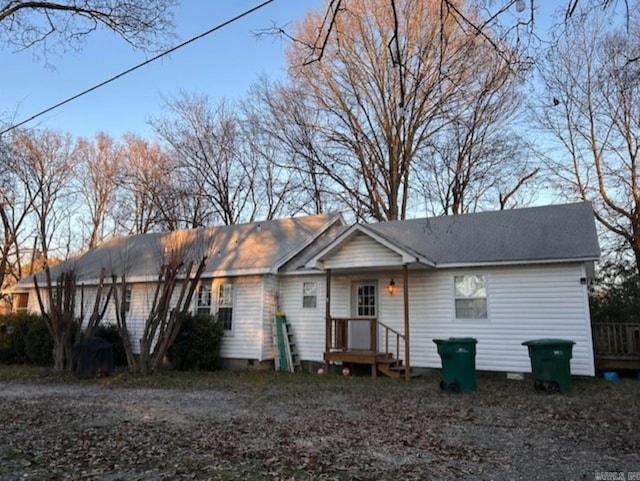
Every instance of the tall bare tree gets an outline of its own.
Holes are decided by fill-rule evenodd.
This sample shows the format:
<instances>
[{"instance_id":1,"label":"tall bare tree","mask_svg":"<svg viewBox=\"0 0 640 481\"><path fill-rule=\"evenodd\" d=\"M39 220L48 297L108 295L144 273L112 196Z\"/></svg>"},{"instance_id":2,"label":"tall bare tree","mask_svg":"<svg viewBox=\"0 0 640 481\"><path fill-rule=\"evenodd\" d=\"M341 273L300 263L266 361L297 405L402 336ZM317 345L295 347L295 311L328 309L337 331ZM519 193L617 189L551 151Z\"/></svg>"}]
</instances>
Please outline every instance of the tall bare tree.
<instances>
[{"instance_id":1,"label":"tall bare tree","mask_svg":"<svg viewBox=\"0 0 640 481\"><path fill-rule=\"evenodd\" d=\"M287 202L291 213L303 212L309 214L316 214L343 209L346 202L341 202L332 190L332 183L330 178L324 174L319 166L322 153L321 131L315 127L320 124L320 114L308 100L303 91L279 82L274 82L263 76L252 85L244 105L246 120L251 124L253 133L250 139L261 138L260 142L273 145L274 149L268 156L268 161L272 168L285 172L287 189L289 193Z\"/></svg>"},{"instance_id":2,"label":"tall bare tree","mask_svg":"<svg viewBox=\"0 0 640 481\"><path fill-rule=\"evenodd\" d=\"M21 278L24 249L22 244L25 239L25 224L31 213L32 203L16 169L21 163L19 151L9 142L3 142L0 138L0 272L0 290Z\"/></svg>"},{"instance_id":3,"label":"tall bare tree","mask_svg":"<svg viewBox=\"0 0 640 481\"><path fill-rule=\"evenodd\" d=\"M547 161L563 194L570 199L592 201L596 217L609 232L623 240L635 259L636 267L640 273L640 74L637 61L640 57L640 20L636 3L629 27L611 27L602 14L597 15L589 9L574 16L565 34L548 54L541 69L541 75L546 91L537 115L542 126L555 142L547 152Z\"/></svg>"},{"instance_id":4,"label":"tall bare tree","mask_svg":"<svg viewBox=\"0 0 640 481\"><path fill-rule=\"evenodd\" d=\"M140 234L150 232L162 226L162 202L170 202L171 197L163 195L167 190L173 174L172 162L163 149L159 145L132 134L125 134L121 154L121 165L116 204L118 214L115 219L119 231L128 234Z\"/></svg>"},{"instance_id":5,"label":"tall bare tree","mask_svg":"<svg viewBox=\"0 0 640 481\"><path fill-rule=\"evenodd\" d=\"M470 79L464 83L464 89L451 103L443 113L446 125L433 136L425 153L416 162L416 174L430 213L435 215L460 214L474 211L481 208L498 206L502 209L527 204L533 196L529 185L540 169L533 164L533 152L526 138L520 133L524 126L522 115L522 98L520 87L524 73L518 74L513 71L516 61L511 62L502 55L491 54L491 50L481 44L475 56L471 47L465 60L474 73Z\"/></svg>"},{"instance_id":6,"label":"tall bare tree","mask_svg":"<svg viewBox=\"0 0 640 481\"><path fill-rule=\"evenodd\" d=\"M256 179L250 163L242 156L241 137L241 122L237 110L224 100L213 106L205 95L182 93L179 97L166 101L166 110L172 115L152 122L156 132L170 146L172 159L178 164L173 178L179 177L181 183L175 186L176 198L188 201L178 213L179 227L196 227L218 223L229 225L251 217L252 208L251 201Z\"/></svg>"},{"instance_id":7,"label":"tall bare tree","mask_svg":"<svg viewBox=\"0 0 640 481\"><path fill-rule=\"evenodd\" d=\"M15 166L17 175L24 186L34 215L35 234L39 243L40 251L46 263L49 259L52 250L59 249L58 255L67 254L69 247L64 245L57 236L63 228L68 228L74 207L70 199L75 192L75 145L70 135L51 130L42 131L14 131L12 137L19 159Z\"/></svg>"},{"instance_id":8,"label":"tall bare tree","mask_svg":"<svg viewBox=\"0 0 640 481\"><path fill-rule=\"evenodd\" d=\"M22 51L38 45L46 56L47 51L58 50L78 49L88 35L99 28L110 30L136 48L147 49L161 45L172 36L173 26L173 8L176 0L82 0L48 1L41 2L20 0L0 1L0 36L6 44Z\"/></svg>"},{"instance_id":9,"label":"tall bare tree","mask_svg":"<svg viewBox=\"0 0 640 481\"><path fill-rule=\"evenodd\" d=\"M105 236L113 235L115 227L112 220L111 225L107 224L113 217L113 210L121 167L121 150L111 137L104 133L98 133L93 141L83 138L79 139L77 147L78 173L82 180L80 188L80 194L89 216L87 248L92 249L105 239Z\"/></svg>"},{"instance_id":10,"label":"tall bare tree","mask_svg":"<svg viewBox=\"0 0 640 481\"><path fill-rule=\"evenodd\" d=\"M286 107L278 116L284 124L300 126L284 132L298 136L297 140L288 144L298 148L296 166L307 175L313 174L330 180L332 195L340 198L359 217L380 220L403 219L419 201L416 177L423 168L418 161L432 154L435 138L454 121L462 121L462 112L470 111L479 100L469 93L501 88L515 72L510 62L500 69L500 79L478 85L477 76L489 76L496 68L495 41L489 42L488 35L475 35L451 13L443 10L441 2L416 0L388 1L347 0L341 3L340 12L333 20L335 35L325 36L322 61L312 61L314 53L310 48L322 33L316 29L322 22L321 13L310 13L299 27L289 55L291 88L275 90L271 95L302 99L291 106L293 102L283 100L278 104ZM468 18L479 17L472 4L460 1L451 3ZM500 59L513 54L505 44Z\"/></svg>"}]
</instances>

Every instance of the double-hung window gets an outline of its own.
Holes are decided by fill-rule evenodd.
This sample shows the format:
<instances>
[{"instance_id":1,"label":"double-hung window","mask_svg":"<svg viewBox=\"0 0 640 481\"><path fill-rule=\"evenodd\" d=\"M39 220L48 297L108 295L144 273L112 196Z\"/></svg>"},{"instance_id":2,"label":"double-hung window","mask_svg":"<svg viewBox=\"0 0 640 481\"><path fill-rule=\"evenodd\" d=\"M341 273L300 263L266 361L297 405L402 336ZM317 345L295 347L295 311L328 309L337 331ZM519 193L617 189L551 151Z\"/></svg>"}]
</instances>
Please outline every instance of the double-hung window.
<instances>
[{"instance_id":1,"label":"double-hung window","mask_svg":"<svg viewBox=\"0 0 640 481\"><path fill-rule=\"evenodd\" d=\"M218 288L218 298L217 309L218 319L222 324L225 331L231 331L233 324L233 300L234 296L232 283L221 283Z\"/></svg>"},{"instance_id":2,"label":"double-hung window","mask_svg":"<svg viewBox=\"0 0 640 481\"><path fill-rule=\"evenodd\" d=\"M212 293L212 289L210 284L201 284L198 290L197 299L196 314L211 314Z\"/></svg>"},{"instance_id":3,"label":"double-hung window","mask_svg":"<svg viewBox=\"0 0 640 481\"><path fill-rule=\"evenodd\" d=\"M132 297L132 288L131 286L127 286L125 290L123 302L124 302L124 311L128 313L129 313L131 309Z\"/></svg>"},{"instance_id":4,"label":"double-hung window","mask_svg":"<svg viewBox=\"0 0 640 481\"><path fill-rule=\"evenodd\" d=\"M303 297L302 308L317 308L317 292L318 282L303 282Z\"/></svg>"},{"instance_id":5,"label":"double-hung window","mask_svg":"<svg viewBox=\"0 0 640 481\"><path fill-rule=\"evenodd\" d=\"M454 276L455 298L455 319L488 319L487 297L486 277L482 275L458 275Z\"/></svg>"},{"instance_id":6,"label":"double-hung window","mask_svg":"<svg viewBox=\"0 0 640 481\"><path fill-rule=\"evenodd\" d=\"M18 293L14 295L14 312L26 312L28 308L28 299L29 293Z\"/></svg>"}]
</instances>

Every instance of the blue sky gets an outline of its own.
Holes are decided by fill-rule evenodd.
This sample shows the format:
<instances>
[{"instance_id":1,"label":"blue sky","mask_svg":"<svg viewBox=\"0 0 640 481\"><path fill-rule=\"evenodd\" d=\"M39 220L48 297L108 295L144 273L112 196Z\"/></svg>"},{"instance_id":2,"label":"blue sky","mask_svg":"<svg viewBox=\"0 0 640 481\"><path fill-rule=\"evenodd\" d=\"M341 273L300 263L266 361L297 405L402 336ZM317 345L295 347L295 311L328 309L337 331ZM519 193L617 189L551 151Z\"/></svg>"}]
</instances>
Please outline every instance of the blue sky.
<instances>
[{"instance_id":1,"label":"blue sky","mask_svg":"<svg viewBox=\"0 0 640 481\"><path fill-rule=\"evenodd\" d=\"M256 38L255 33L274 24L292 29L295 22L302 19L307 11L321 7L321 0L278 0L246 17L155 62L31 122L26 127L51 128L68 132L75 136L92 136L102 130L117 138L127 131L146 136L152 133L147 123L148 117L161 115L162 97L176 96L180 90L208 95L211 100L243 98L249 86L264 72L272 78L282 75L286 64L285 59L286 41L278 38ZM35 58L33 51L13 52L5 48L0 51L0 121L22 120L143 61L152 55L133 50L125 42L108 32L97 32L92 34L81 52L49 55L48 60L52 67ZM183 0L176 11L176 32L179 37L176 44L199 34L259 4L262 0L227 0L223 1Z\"/></svg>"}]
</instances>

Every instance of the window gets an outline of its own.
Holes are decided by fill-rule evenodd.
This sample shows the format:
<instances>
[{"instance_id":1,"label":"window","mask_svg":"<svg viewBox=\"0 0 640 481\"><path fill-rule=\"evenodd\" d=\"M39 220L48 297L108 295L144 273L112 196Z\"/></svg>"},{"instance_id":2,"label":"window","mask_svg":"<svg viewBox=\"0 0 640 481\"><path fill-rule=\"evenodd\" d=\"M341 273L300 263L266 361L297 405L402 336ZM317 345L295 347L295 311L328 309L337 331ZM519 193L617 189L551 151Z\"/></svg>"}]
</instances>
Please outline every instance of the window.
<instances>
[{"instance_id":1,"label":"window","mask_svg":"<svg viewBox=\"0 0 640 481\"><path fill-rule=\"evenodd\" d=\"M212 292L211 285L202 284L199 288L197 297L197 301L196 314L210 314L211 310Z\"/></svg>"},{"instance_id":2,"label":"window","mask_svg":"<svg viewBox=\"0 0 640 481\"><path fill-rule=\"evenodd\" d=\"M17 312L26 312L28 307L28 293L19 293L14 295L14 311Z\"/></svg>"},{"instance_id":3,"label":"window","mask_svg":"<svg viewBox=\"0 0 640 481\"><path fill-rule=\"evenodd\" d=\"M317 308L317 282L303 282L303 308Z\"/></svg>"},{"instance_id":4,"label":"window","mask_svg":"<svg viewBox=\"0 0 640 481\"><path fill-rule=\"evenodd\" d=\"M356 313L357 317L376 317L376 285L372 283L363 283L357 286L357 309Z\"/></svg>"},{"instance_id":5,"label":"window","mask_svg":"<svg viewBox=\"0 0 640 481\"><path fill-rule=\"evenodd\" d=\"M233 284L229 283L219 284L218 299L218 319L223 325L225 331L232 331L233 303Z\"/></svg>"},{"instance_id":6,"label":"window","mask_svg":"<svg viewBox=\"0 0 640 481\"><path fill-rule=\"evenodd\" d=\"M458 319L488 319L486 282L485 276L477 275L465 275L463 276L454 276L455 292L455 317Z\"/></svg>"},{"instance_id":7,"label":"window","mask_svg":"<svg viewBox=\"0 0 640 481\"><path fill-rule=\"evenodd\" d=\"M125 312L129 313L131 308L132 292L132 288L128 285L125 290L124 299L124 308Z\"/></svg>"}]
</instances>

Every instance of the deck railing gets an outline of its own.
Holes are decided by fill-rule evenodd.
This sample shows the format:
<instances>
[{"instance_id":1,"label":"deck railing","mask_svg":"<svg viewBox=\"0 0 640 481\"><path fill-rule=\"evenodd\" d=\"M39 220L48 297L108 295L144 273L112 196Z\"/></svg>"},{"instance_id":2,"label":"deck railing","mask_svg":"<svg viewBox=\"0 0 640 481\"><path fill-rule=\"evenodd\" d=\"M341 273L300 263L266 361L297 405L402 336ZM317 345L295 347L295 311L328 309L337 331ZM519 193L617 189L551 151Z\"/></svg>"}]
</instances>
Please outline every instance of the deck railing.
<instances>
[{"instance_id":1,"label":"deck railing","mask_svg":"<svg viewBox=\"0 0 640 481\"><path fill-rule=\"evenodd\" d=\"M332 317L330 320L330 330L328 338L328 349L331 351L344 351L353 350L354 348L349 338L350 326L353 323L368 323L369 341L369 346L360 346L354 349L359 349L368 350L372 352L380 352L394 354L396 359L401 359L401 347L404 347L405 337L403 334L379 321L375 318L340 318ZM379 350L379 339L382 340L382 346L384 346L384 350Z\"/></svg>"},{"instance_id":2,"label":"deck railing","mask_svg":"<svg viewBox=\"0 0 640 481\"><path fill-rule=\"evenodd\" d=\"M592 323L592 330L595 354L597 358L618 359L623 360L627 359L632 360L640 359L640 323Z\"/></svg>"}]
</instances>

